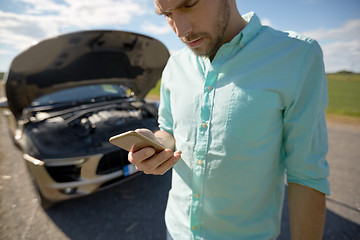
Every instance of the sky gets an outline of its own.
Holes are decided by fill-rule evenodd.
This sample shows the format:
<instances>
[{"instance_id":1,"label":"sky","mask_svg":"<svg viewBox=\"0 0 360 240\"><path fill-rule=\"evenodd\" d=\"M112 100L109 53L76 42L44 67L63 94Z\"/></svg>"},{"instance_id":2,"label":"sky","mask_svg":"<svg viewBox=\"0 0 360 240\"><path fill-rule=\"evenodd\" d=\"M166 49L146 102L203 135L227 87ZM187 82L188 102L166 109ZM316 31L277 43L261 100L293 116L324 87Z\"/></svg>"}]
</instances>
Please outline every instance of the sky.
<instances>
[{"instance_id":1,"label":"sky","mask_svg":"<svg viewBox=\"0 0 360 240\"><path fill-rule=\"evenodd\" d=\"M185 47L169 27L164 17L154 14L153 0L0 0L0 72L6 72L15 56L43 39L54 37L58 35L81 30L117 30L134 32L150 36L159 40L173 53ZM297 32L313 38L319 42L324 54L325 69L327 73L342 71L360 72L360 0L236 0L238 9L241 14L253 11L258 15L263 25L267 25L276 29L285 31L289 30Z\"/></svg>"}]
</instances>

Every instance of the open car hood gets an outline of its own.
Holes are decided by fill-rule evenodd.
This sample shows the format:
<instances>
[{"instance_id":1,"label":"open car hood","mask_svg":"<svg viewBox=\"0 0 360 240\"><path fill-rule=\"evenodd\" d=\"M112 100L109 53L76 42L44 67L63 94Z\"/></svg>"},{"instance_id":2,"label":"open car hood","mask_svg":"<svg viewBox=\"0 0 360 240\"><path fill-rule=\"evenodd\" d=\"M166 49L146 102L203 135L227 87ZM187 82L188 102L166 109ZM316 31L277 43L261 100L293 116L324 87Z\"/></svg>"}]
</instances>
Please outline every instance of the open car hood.
<instances>
[{"instance_id":1,"label":"open car hood","mask_svg":"<svg viewBox=\"0 0 360 240\"><path fill-rule=\"evenodd\" d=\"M123 85L129 88L134 92L137 99L143 99L148 92L155 86L160 77L169 56L167 48L160 42L150 37L130 32L114 31L82 31L63 35L42 41L26 50L14 58L10 66L6 84L6 92L9 106L16 118L21 116L23 108L29 106L32 101L44 95L68 88L93 84L114 84Z\"/></svg>"}]
</instances>

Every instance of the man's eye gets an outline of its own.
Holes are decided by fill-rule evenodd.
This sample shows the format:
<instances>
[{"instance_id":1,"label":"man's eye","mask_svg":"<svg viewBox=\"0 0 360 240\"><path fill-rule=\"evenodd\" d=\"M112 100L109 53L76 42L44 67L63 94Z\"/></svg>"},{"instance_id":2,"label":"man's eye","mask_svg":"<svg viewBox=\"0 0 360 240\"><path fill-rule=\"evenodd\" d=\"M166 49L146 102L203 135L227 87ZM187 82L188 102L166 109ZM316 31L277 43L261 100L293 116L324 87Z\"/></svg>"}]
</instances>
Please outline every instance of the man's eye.
<instances>
[{"instance_id":1,"label":"man's eye","mask_svg":"<svg viewBox=\"0 0 360 240\"><path fill-rule=\"evenodd\" d=\"M166 17L171 18L172 14L171 12L165 12L162 14Z\"/></svg>"},{"instance_id":2,"label":"man's eye","mask_svg":"<svg viewBox=\"0 0 360 240\"><path fill-rule=\"evenodd\" d=\"M199 2L197 1L199 0L195 1L184 6L187 8L190 8L194 6Z\"/></svg>"}]
</instances>

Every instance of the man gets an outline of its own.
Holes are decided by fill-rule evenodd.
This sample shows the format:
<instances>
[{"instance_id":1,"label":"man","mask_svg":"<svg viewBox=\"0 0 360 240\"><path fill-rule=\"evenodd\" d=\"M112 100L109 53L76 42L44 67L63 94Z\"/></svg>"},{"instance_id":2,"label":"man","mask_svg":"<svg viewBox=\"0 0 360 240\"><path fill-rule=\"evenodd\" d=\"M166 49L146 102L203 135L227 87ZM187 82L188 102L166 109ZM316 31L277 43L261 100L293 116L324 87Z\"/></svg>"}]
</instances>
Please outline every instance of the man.
<instances>
[{"instance_id":1,"label":"man","mask_svg":"<svg viewBox=\"0 0 360 240\"><path fill-rule=\"evenodd\" d=\"M188 47L171 56L163 73L159 114L159 131L154 135L148 130L136 130L147 136L158 140L168 148L157 155L151 147L129 153L129 161L148 174L163 174L173 167L172 183L165 215L166 224L172 239L275 239L279 234L284 188L284 176L287 175L291 234L292 239L322 239L325 215L325 194L329 194L328 167L325 157L327 152L327 137L325 119L325 110L327 103L327 89L321 50L317 42L294 33L285 33L261 25L258 17L253 12L242 16L238 12L235 0L154 0L156 12L163 15L174 31Z\"/></svg>"}]
</instances>

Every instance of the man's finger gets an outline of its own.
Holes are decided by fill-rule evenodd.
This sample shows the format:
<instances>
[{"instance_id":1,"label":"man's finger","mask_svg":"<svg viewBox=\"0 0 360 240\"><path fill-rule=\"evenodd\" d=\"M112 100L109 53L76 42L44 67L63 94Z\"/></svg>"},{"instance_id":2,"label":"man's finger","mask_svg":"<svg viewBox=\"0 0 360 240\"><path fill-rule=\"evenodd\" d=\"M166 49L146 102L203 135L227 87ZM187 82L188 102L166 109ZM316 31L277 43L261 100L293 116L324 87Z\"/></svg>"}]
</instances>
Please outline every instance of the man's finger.
<instances>
[{"instance_id":1,"label":"man's finger","mask_svg":"<svg viewBox=\"0 0 360 240\"><path fill-rule=\"evenodd\" d=\"M133 152L130 151L128 154L128 159L132 164L137 165L141 162L155 154L155 150L153 148L149 147L141 149L139 151Z\"/></svg>"},{"instance_id":2,"label":"man's finger","mask_svg":"<svg viewBox=\"0 0 360 240\"><path fill-rule=\"evenodd\" d=\"M145 175L146 174L163 175L164 174L175 165L178 160L180 159L181 155L177 154L175 156L175 154L171 157L169 158L165 161L159 165L155 168L148 172L149 171L144 171Z\"/></svg>"},{"instance_id":3,"label":"man's finger","mask_svg":"<svg viewBox=\"0 0 360 240\"><path fill-rule=\"evenodd\" d=\"M150 173L160 165L166 161L173 156L173 152L169 149L167 149L157 154L152 157L140 162L138 165L138 168L143 169L141 170L147 173Z\"/></svg>"}]
</instances>

